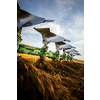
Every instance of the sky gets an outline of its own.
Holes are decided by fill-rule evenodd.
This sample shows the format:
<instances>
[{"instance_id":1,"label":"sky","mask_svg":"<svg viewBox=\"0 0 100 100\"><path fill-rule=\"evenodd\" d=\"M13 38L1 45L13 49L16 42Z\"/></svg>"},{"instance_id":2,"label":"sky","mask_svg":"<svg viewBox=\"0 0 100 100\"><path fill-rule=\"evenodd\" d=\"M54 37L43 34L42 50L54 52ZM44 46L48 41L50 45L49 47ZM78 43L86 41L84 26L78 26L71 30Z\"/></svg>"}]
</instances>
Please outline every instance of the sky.
<instances>
[{"instance_id":1,"label":"sky","mask_svg":"<svg viewBox=\"0 0 100 100\"><path fill-rule=\"evenodd\" d=\"M50 28L50 31L56 34L65 38L66 39L71 40L71 42L65 42L67 43L77 48L75 49L78 50L81 55L82 56L76 56L74 57L75 59L84 60L84 0L17 0L21 8L22 9L28 12L37 16L42 17L46 19L55 20L54 22L47 23L47 22L40 24L29 27L22 28L22 34L21 32L22 39L23 39L21 43L24 44L26 44L31 46L40 47L40 49L43 45L42 41L42 37L41 34L34 29L32 28ZM48 44L49 48L48 51L52 51L55 52L56 50L55 43L52 43ZM60 51L61 55L63 53L62 50Z\"/></svg>"}]
</instances>

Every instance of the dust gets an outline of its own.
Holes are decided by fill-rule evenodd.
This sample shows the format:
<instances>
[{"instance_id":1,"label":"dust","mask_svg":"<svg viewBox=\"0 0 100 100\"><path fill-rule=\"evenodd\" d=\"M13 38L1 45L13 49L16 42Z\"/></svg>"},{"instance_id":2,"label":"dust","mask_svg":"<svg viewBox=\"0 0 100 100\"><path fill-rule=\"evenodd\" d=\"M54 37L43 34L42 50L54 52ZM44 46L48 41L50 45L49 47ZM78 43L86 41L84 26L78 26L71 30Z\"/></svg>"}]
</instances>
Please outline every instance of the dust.
<instances>
[{"instance_id":1,"label":"dust","mask_svg":"<svg viewBox=\"0 0 100 100\"><path fill-rule=\"evenodd\" d=\"M44 57L39 57L41 58L36 61L38 62L33 63L30 61L25 59L20 56L18 56L17 59L17 99L20 100L84 100L84 64L74 63L76 62L60 61L53 61L47 62Z\"/></svg>"}]
</instances>

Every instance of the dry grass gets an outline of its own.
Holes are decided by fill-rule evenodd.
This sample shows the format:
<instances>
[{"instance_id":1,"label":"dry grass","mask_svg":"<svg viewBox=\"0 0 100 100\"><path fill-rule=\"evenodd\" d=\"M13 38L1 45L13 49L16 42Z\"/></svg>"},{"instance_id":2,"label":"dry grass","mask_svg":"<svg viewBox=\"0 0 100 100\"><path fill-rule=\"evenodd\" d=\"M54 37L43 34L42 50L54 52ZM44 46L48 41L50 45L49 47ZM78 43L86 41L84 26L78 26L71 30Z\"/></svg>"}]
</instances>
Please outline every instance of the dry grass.
<instances>
[{"instance_id":1,"label":"dry grass","mask_svg":"<svg viewBox=\"0 0 100 100\"><path fill-rule=\"evenodd\" d=\"M77 60L73 60L74 62L84 64L84 61Z\"/></svg>"},{"instance_id":2,"label":"dry grass","mask_svg":"<svg viewBox=\"0 0 100 100\"><path fill-rule=\"evenodd\" d=\"M17 56L21 56L21 57L26 59L32 62L36 62L40 57L35 55L31 55L25 54L17 53Z\"/></svg>"},{"instance_id":3,"label":"dry grass","mask_svg":"<svg viewBox=\"0 0 100 100\"><path fill-rule=\"evenodd\" d=\"M32 62L36 62L40 57L35 55L31 55L25 54L17 53L17 56L21 56L21 57L26 59ZM77 63L84 64L84 61L76 60L72 60ZM52 61L52 59L47 57L46 58L47 61Z\"/></svg>"}]
</instances>

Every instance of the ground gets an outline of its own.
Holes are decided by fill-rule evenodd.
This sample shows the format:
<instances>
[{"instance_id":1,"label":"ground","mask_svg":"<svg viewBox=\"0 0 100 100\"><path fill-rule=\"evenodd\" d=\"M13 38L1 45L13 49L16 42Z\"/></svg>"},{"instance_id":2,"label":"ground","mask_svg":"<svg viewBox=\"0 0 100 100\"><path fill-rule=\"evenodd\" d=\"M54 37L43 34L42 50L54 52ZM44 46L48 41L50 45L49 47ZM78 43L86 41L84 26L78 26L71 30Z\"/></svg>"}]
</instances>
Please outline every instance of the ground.
<instances>
[{"instance_id":1,"label":"ground","mask_svg":"<svg viewBox=\"0 0 100 100\"><path fill-rule=\"evenodd\" d=\"M67 61L52 61L52 59L36 56L24 54L17 53L17 96L18 100L84 100L84 62L76 60L72 61L73 62Z\"/></svg>"}]
</instances>

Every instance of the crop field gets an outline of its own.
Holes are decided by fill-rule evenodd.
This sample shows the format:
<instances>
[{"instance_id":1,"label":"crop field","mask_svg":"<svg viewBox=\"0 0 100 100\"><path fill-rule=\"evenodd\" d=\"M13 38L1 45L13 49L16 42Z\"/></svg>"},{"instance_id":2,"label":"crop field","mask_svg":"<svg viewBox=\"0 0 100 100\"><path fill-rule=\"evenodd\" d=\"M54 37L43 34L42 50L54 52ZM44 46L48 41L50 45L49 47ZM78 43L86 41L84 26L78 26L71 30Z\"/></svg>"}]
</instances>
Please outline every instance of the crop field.
<instances>
[{"instance_id":1,"label":"crop field","mask_svg":"<svg viewBox=\"0 0 100 100\"><path fill-rule=\"evenodd\" d=\"M73 59L74 62L84 64L84 61L80 60Z\"/></svg>"},{"instance_id":2,"label":"crop field","mask_svg":"<svg viewBox=\"0 0 100 100\"><path fill-rule=\"evenodd\" d=\"M33 62L36 62L40 57L35 55L31 55L19 53L17 53L17 56L22 56L24 58ZM84 64L84 61L73 59L73 62ZM52 61L52 59L47 57L46 58L47 61Z\"/></svg>"},{"instance_id":3,"label":"crop field","mask_svg":"<svg viewBox=\"0 0 100 100\"><path fill-rule=\"evenodd\" d=\"M18 100L84 100L84 64L81 64L85 62L75 60L71 62L72 61L53 61L52 59L48 58L41 57L32 55L17 53L17 96Z\"/></svg>"},{"instance_id":4,"label":"crop field","mask_svg":"<svg viewBox=\"0 0 100 100\"><path fill-rule=\"evenodd\" d=\"M17 56L21 56L21 57L26 59L32 62L36 62L40 57L35 55L31 55L25 54L17 53ZM46 58L47 61L52 61L52 59L47 57Z\"/></svg>"}]
</instances>

